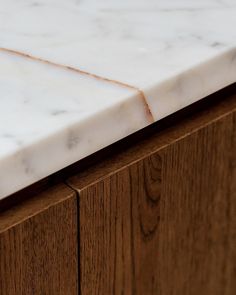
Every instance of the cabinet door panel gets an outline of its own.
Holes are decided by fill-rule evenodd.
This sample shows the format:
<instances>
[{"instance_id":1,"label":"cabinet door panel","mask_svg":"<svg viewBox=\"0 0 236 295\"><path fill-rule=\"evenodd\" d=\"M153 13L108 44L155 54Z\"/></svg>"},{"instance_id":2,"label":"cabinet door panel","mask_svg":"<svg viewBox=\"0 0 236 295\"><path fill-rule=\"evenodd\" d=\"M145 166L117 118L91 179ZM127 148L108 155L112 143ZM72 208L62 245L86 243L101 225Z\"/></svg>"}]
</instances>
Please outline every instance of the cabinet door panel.
<instances>
[{"instance_id":1,"label":"cabinet door panel","mask_svg":"<svg viewBox=\"0 0 236 295\"><path fill-rule=\"evenodd\" d=\"M77 214L76 196L74 192L70 189L63 185L59 185L27 201L0 214L0 295L39 295L43 294L54 295L78 295L77 284Z\"/></svg>"},{"instance_id":2,"label":"cabinet door panel","mask_svg":"<svg viewBox=\"0 0 236 295\"><path fill-rule=\"evenodd\" d=\"M200 112L168 129L152 136L90 169L71 178L68 183L79 192L80 267L80 286L82 295L121 294L156 295L234 295L236 288L236 97L234 96L224 102Z\"/></svg>"}]
</instances>

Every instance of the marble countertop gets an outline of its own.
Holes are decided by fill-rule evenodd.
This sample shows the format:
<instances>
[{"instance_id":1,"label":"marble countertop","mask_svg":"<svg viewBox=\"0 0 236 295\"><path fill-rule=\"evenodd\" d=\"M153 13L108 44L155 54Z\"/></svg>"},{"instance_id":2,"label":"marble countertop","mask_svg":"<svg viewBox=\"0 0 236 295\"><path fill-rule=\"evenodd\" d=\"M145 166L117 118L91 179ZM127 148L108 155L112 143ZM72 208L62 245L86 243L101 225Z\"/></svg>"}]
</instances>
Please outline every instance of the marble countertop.
<instances>
[{"instance_id":1,"label":"marble countertop","mask_svg":"<svg viewBox=\"0 0 236 295\"><path fill-rule=\"evenodd\" d=\"M0 186L0 199L5 197L73 163L122 138L236 81L236 0L230 0L99 0L0 0Z\"/></svg>"}]
</instances>

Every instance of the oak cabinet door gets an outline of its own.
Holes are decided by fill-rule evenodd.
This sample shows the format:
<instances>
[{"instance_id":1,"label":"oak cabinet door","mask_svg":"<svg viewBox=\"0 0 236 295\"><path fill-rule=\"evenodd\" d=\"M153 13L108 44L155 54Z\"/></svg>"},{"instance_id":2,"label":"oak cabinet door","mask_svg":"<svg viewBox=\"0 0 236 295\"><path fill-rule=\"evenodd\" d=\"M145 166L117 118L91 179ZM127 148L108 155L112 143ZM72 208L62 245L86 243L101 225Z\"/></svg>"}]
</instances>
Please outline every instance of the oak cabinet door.
<instances>
[{"instance_id":1,"label":"oak cabinet door","mask_svg":"<svg viewBox=\"0 0 236 295\"><path fill-rule=\"evenodd\" d=\"M176 295L234 295L236 291L236 101L235 97L229 102L205 111L181 123L155 135L102 163L70 179L69 184L79 193L80 271L80 287L82 295L99 295L103 294L128 295Z\"/></svg>"},{"instance_id":2,"label":"oak cabinet door","mask_svg":"<svg viewBox=\"0 0 236 295\"><path fill-rule=\"evenodd\" d=\"M70 189L63 185L59 185L31 199L23 202L19 205L7 211L0 213L0 295L78 295L77 248L77 204L75 193Z\"/></svg>"}]
</instances>

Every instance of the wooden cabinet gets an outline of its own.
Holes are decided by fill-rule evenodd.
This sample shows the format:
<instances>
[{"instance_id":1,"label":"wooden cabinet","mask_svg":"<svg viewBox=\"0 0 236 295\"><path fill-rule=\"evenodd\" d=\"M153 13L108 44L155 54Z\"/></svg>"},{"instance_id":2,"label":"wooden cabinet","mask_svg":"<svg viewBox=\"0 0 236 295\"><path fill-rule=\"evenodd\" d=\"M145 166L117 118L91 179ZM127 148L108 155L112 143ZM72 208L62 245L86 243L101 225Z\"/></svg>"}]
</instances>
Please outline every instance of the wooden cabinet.
<instances>
[{"instance_id":1,"label":"wooden cabinet","mask_svg":"<svg viewBox=\"0 0 236 295\"><path fill-rule=\"evenodd\" d=\"M0 295L29 295L53 294L70 295L76 294L87 295L211 295L234 295L236 291L236 95L227 95L226 97L190 114L181 116L177 121L164 128L155 127L153 132L125 148L118 145L117 151L111 155L71 177L65 177L65 183L52 188L0 214Z\"/></svg>"}]
</instances>

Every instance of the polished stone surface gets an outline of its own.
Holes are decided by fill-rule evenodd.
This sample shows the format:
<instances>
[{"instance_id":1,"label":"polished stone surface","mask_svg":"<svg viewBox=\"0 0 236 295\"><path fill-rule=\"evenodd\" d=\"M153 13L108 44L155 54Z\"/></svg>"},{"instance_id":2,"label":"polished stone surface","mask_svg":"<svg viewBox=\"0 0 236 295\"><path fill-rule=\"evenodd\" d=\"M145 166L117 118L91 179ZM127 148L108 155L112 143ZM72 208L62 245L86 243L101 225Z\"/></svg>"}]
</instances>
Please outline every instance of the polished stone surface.
<instances>
[{"instance_id":1,"label":"polished stone surface","mask_svg":"<svg viewBox=\"0 0 236 295\"><path fill-rule=\"evenodd\" d=\"M0 0L0 199L9 195L146 126L236 81L236 0L208 0L204 1L182 0L155 0L100 0L44 0L40 1L20 0Z\"/></svg>"}]
</instances>

